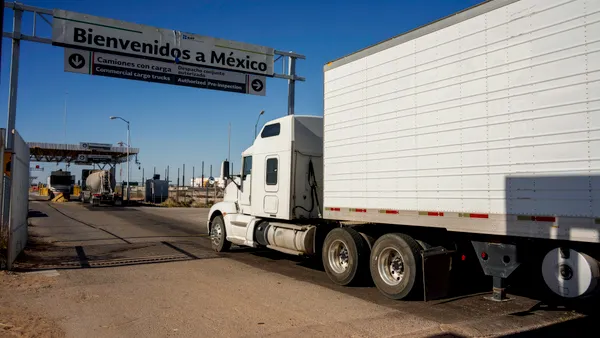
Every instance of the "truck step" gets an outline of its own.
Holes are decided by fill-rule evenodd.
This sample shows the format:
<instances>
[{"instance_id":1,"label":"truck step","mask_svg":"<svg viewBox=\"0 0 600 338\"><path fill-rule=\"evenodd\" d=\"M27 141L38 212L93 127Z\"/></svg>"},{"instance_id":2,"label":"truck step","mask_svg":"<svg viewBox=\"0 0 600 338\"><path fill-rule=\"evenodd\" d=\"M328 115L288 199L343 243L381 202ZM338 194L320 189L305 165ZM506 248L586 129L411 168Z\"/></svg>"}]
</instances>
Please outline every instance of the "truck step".
<instances>
[{"instance_id":1,"label":"truck step","mask_svg":"<svg viewBox=\"0 0 600 338\"><path fill-rule=\"evenodd\" d=\"M289 249L275 246L269 245L267 245L267 248L285 253L287 254L299 256L304 255L304 253L299 251Z\"/></svg>"},{"instance_id":2,"label":"truck step","mask_svg":"<svg viewBox=\"0 0 600 338\"><path fill-rule=\"evenodd\" d=\"M275 222L269 222L269 225L275 227L293 230L300 231L305 231L310 228L310 226L302 225L298 225L285 223Z\"/></svg>"}]
</instances>

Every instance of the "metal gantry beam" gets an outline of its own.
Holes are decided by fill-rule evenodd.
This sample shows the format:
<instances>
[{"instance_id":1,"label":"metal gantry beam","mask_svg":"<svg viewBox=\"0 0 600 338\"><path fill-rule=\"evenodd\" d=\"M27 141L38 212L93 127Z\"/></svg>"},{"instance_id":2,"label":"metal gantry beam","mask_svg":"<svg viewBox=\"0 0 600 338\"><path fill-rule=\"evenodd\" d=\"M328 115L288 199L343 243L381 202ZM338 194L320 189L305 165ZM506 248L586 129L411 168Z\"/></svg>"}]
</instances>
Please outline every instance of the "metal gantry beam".
<instances>
[{"instance_id":1,"label":"metal gantry beam","mask_svg":"<svg viewBox=\"0 0 600 338\"><path fill-rule=\"evenodd\" d=\"M52 44L52 38L37 36L37 20L38 16L49 25L52 26L52 21L45 16L53 16L53 10L37 7L27 5L16 2L5 3L3 7L13 10L13 32L3 32L3 37L12 39L11 68L9 86L8 129L6 144L8 149L12 149L13 139L12 130L14 129L16 118L16 100L17 94L20 45L21 40L40 43ZM296 75L296 59L306 59L306 56L296 53L277 50L273 52L281 58L284 57L288 59L288 70L286 75L285 69L280 73L273 73L272 78L288 79L288 115L295 114L295 81L305 81L306 78ZM33 13L33 20L32 35L23 34L21 31L22 21L22 16L24 12L29 12Z\"/></svg>"},{"instance_id":2,"label":"metal gantry beam","mask_svg":"<svg viewBox=\"0 0 600 338\"><path fill-rule=\"evenodd\" d=\"M16 119L17 92L18 86L18 78L20 54L20 44L21 40L50 44L52 43L52 39L36 36L36 26L37 20L33 20L33 35L22 34L22 16L24 12L33 12L35 18L39 16L50 25L50 21L43 15L52 15L52 10L30 6L15 2L13 3L5 3L3 7L13 9L13 28L12 32L3 32L3 36L12 39L11 54L11 60L9 84L8 110L6 148L12 151L14 142L14 135L13 130L15 129Z\"/></svg>"}]
</instances>

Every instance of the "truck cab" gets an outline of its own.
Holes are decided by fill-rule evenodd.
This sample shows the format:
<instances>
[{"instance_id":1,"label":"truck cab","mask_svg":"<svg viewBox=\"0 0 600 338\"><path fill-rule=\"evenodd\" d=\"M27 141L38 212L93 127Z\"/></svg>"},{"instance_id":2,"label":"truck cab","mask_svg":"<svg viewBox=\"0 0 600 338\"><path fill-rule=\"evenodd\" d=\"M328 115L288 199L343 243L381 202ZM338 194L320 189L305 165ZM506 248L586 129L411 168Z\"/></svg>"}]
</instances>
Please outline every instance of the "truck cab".
<instances>
[{"instance_id":1,"label":"truck cab","mask_svg":"<svg viewBox=\"0 0 600 338\"><path fill-rule=\"evenodd\" d=\"M258 246L253 228L263 220L277 221L292 224L304 219L318 218L321 216L320 203L322 195L323 165L323 117L291 115L267 122L255 139L252 145L242 153L242 163L240 175L232 178L227 172L228 165L223 165L221 176L226 182L224 201L216 204L211 208L207 225L209 234L213 229L213 221L218 217L219 226L227 241L237 244L252 246Z\"/></svg>"}]
</instances>

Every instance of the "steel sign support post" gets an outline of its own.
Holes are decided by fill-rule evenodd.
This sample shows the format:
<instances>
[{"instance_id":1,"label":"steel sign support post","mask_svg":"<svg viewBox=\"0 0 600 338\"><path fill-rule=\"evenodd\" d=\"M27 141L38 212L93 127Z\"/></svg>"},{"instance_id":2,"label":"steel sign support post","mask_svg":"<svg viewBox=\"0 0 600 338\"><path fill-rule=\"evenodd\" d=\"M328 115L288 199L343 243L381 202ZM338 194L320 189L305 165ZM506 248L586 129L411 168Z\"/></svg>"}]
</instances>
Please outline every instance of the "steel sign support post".
<instances>
[{"instance_id":1,"label":"steel sign support post","mask_svg":"<svg viewBox=\"0 0 600 338\"><path fill-rule=\"evenodd\" d=\"M18 81L18 77L20 54L21 30L22 15L23 11L15 6L14 11L11 56L11 64L9 84L8 113L6 147L7 149L13 150L14 136L13 131L15 127Z\"/></svg>"},{"instance_id":2,"label":"steel sign support post","mask_svg":"<svg viewBox=\"0 0 600 338\"><path fill-rule=\"evenodd\" d=\"M295 81L305 81L305 78L296 75L296 63L297 59L305 59L307 58L303 55L292 52L287 52L275 50L275 54L288 58L288 74L273 74L273 78L280 78L288 80L288 110L287 115L295 115Z\"/></svg>"},{"instance_id":3,"label":"steel sign support post","mask_svg":"<svg viewBox=\"0 0 600 338\"><path fill-rule=\"evenodd\" d=\"M288 115L294 115L295 105L295 78L296 58L292 57L290 57L289 63L289 67L288 74L293 78L288 80Z\"/></svg>"}]
</instances>

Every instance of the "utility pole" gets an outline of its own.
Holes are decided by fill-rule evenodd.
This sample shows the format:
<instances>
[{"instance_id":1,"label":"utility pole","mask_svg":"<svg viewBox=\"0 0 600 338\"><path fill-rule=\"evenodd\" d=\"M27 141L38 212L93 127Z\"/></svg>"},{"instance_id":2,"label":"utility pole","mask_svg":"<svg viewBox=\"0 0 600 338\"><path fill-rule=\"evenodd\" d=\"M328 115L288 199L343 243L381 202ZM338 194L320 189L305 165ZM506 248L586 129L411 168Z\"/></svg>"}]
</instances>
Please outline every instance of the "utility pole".
<instances>
[{"instance_id":1,"label":"utility pole","mask_svg":"<svg viewBox=\"0 0 600 338\"><path fill-rule=\"evenodd\" d=\"M64 139L63 141L66 145L67 143L67 100L68 92L69 91L65 90L64 109L64 118L63 116L64 122L63 120L64 127ZM65 163L65 171L68 170L68 163L69 162Z\"/></svg>"},{"instance_id":2,"label":"utility pole","mask_svg":"<svg viewBox=\"0 0 600 338\"><path fill-rule=\"evenodd\" d=\"M194 196L196 188L195 173L195 166L193 166L192 169L192 187L191 196L192 204L194 201Z\"/></svg>"},{"instance_id":3,"label":"utility pole","mask_svg":"<svg viewBox=\"0 0 600 338\"><path fill-rule=\"evenodd\" d=\"M176 196L178 202L179 200L179 190L180 180L179 182L180 176L180 168L178 168L177 175L177 185Z\"/></svg>"},{"instance_id":4,"label":"utility pole","mask_svg":"<svg viewBox=\"0 0 600 338\"><path fill-rule=\"evenodd\" d=\"M184 188L185 188L185 164L183 164L182 177L182 189L184 192L184 203L187 195L187 194Z\"/></svg>"},{"instance_id":5,"label":"utility pole","mask_svg":"<svg viewBox=\"0 0 600 338\"><path fill-rule=\"evenodd\" d=\"M208 206L208 186L206 186L205 189L205 205ZM204 161L202 161L202 182L201 184L204 188Z\"/></svg>"}]
</instances>

